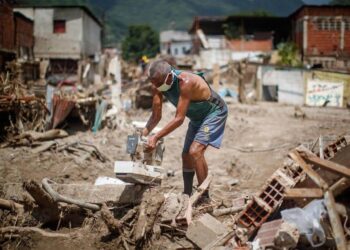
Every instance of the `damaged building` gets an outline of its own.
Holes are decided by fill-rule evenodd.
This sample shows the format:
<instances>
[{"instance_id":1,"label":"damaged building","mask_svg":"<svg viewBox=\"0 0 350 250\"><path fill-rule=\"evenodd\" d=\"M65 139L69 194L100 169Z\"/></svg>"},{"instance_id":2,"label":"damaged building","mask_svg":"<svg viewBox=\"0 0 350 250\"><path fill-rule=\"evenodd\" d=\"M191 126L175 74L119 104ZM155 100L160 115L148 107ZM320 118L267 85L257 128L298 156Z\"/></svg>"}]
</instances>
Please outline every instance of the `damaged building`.
<instances>
[{"instance_id":1,"label":"damaged building","mask_svg":"<svg viewBox=\"0 0 350 250\"><path fill-rule=\"evenodd\" d=\"M14 11L12 1L1 1L0 10L0 70L4 71L7 63L17 58L18 63L20 64L21 70L20 78L26 82L30 80L34 80L38 78L37 66L34 61L33 47L34 49L33 21L25 16L18 12Z\"/></svg>"},{"instance_id":2,"label":"damaged building","mask_svg":"<svg viewBox=\"0 0 350 250\"><path fill-rule=\"evenodd\" d=\"M195 17L191 27L189 33L193 35L193 52L199 55L200 59L199 67L211 69L214 64L225 65L229 60L233 60L237 61L248 58L250 61L261 62L264 56L269 56L276 48L278 44L289 40L290 36L289 30L291 26L289 18L284 17L254 16L229 16L227 17Z\"/></svg>"},{"instance_id":3,"label":"damaged building","mask_svg":"<svg viewBox=\"0 0 350 250\"><path fill-rule=\"evenodd\" d=\"M336 68L345 69L350 66L350 6L320 6L304 5L294 12L290 17L293 27L293 41L297 44L304 63L313 65L314 64L319 64L325 68Z\"/></svg>"},{"instance_id":4,"label":"damaged building","mask_svg":"<svg viewBox=\"0 0 350 250\"><path fill-rule=\"evenodd\" d=\"M20 4L16 6L15 10L19 12L28 18L34 21L34 32L35 40L34 53L36 59L49 62L49 73L54 74L78 75L78 82L82 81L87 84L92 83L94 78L94 63L98 60L98 55L101 49L101 36L102 24L99 19L95 16L91 10L84 5L32 5Z\"/></svg>"}]
</instances>

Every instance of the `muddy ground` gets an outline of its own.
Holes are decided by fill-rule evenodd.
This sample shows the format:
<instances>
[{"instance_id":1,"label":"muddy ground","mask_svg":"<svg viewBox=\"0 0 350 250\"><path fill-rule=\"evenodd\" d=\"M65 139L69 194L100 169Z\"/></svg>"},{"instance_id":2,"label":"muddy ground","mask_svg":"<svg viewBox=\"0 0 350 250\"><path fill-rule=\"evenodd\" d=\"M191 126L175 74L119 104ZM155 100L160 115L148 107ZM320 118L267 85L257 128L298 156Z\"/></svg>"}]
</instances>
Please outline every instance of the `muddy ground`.
<instances>
[{"instance_id":1,"label":"muddy ground","mask_svg":"<svg viewBox=\"0 0 350 250\"><path fill-rule=\"evenodd\" d=\"M301 143L311 143L321 135L336 136L350 132L350 111L346 109L302 107L306 115L306 119L294 117L294 107L272 103L260 103L252 105L246 105L231 103L229 107L229 112L223 144L220 150L209 148L206 154L210 172L215 176L210 189L211 195L214 201L228 200L258 191L265 181L276 169L282 165L289 150L297 146ZM96 159L91 159L79 164L74 161L71 156L51 151L36 155L31 153L31 149L26 147L0 149L0 192L4 183L17 182L22 182L29 179L40 181L45 177L49 177L59 183L77 183L86 182L93 183L98 176L113 176L113 162L102 163ZM114 239L107 237L107 228L103 225L92 227L82 227L74 228L62 227L58 231L63 233L69 231L75 236L70 240L55 239L29 238L9 244L4 244L2 248L37 249L114 249L117 243ZM65 128L73 135L62 140L67 141L78 140L93 143L112 160L128 160L129 156L125 152L126 136L133 131L127 125L114 131L106 128L96 134L89 131L74 131L69 126ZM181 192L182 188L181 154L188 121L181 127L165 138L166 151L164 156L163 167L175 171L175 176L165 179L162 184L165 189L172 189L176 192ZM146 120L151 112L142 110L133 110L124 118L129 122L133 120ZM163 118L159 126L166 124L175 114L175 109L165 102L163 112ZM160 244L169 249L181 247L181 241L168 240ZM238 179L238 184L232 187L228 184L234 179ZM74 128L80 127L75 124Z\"/></svg>"}]
</instances>

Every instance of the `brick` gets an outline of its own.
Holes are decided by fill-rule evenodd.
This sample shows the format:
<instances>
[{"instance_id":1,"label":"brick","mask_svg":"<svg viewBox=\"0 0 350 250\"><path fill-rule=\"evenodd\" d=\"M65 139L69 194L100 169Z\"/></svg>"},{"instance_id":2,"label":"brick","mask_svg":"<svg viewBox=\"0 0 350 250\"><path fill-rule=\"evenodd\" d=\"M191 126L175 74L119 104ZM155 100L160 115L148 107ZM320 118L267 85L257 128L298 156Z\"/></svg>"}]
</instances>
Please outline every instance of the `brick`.
<instances>
[{"instance_id":1,"label":"brick","mask_svg":"<svg viewBox=\"0 0 350 250\"><path fill-rule=\"evenodd\" d=\"M210 215L209 214L205 214L197 220L190 224L187 231L186 236L189 239L199 247L202 249L219 239L226 234L229 233L229 229L223 224Z\"/></svg>"}]
</instances>

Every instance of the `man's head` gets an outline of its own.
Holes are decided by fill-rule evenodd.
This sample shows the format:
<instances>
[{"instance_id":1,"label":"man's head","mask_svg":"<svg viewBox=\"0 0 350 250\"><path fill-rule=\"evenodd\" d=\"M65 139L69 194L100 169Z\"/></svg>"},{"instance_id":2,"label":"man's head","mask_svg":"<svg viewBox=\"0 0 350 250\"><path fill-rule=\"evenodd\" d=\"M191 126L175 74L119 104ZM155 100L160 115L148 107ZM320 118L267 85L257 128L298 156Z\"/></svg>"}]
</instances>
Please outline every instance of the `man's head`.
<instances>
[{"instance_id":1,"label":"man's head","mask_svg":"<svg viewBox=\"0 0 350 250\"><path fill-rule=\"evenodd\" d=\"M148 74L149 78L153 85L157 88L161 87L164 84L171 85L172 81L171 67L166 61L162 60L159 60L152 62L149 67Z\"/></svg>"}]
</instances>

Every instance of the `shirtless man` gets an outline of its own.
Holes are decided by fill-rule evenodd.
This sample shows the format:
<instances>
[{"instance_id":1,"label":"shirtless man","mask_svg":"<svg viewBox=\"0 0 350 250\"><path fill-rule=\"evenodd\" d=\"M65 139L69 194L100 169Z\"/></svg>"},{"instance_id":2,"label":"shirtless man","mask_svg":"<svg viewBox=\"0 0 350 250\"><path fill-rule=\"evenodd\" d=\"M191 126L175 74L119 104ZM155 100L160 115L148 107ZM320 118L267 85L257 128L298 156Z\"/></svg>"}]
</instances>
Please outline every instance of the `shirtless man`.
<instances>
[{"instance_id":1,"label":"shirtless man","mask_svg":"<svg viewBox=\"0 0 350 250\"><path fill-rule=\"evenodd\" d=\"M161 130L157 133L149 137L147 146L149 150L153 150L158 140L167 135L183 124L186 115L190 120L185 140L182 156L183 177L184 185L184 193L190 196L192 192L194 174L197 174L198 186L205 180L208 174L208 167L204 155L206 148L210 145L216 148L220 147L223 136L227 114L227 107L225 103L218 94L214 92L201 74L195 74L174 69L166 62L161 60L151 63L148 70L149 78L153 86L153 99L152 114L146 126L142 132L142 136L147 136L161 120L163 97L164 96L177 108L175 117ZM203 195L209 198L208 191Z\"/></svg>"}]
</instances>

